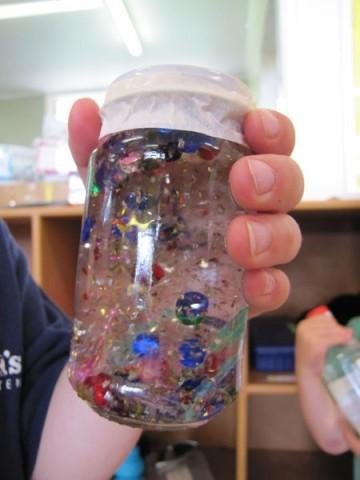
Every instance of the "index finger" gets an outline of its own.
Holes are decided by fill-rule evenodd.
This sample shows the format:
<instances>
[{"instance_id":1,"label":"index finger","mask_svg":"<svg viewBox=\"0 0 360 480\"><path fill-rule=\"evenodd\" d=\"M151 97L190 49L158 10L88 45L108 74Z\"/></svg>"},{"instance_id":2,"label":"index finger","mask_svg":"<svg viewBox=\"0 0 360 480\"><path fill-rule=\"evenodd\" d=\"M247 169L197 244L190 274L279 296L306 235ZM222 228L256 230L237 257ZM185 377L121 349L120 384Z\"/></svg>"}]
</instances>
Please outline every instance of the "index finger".
<instances>
[{"instance_id":1,"label":"index finger","mask_svg":"<svg viewBox=\"0 0 360 480\"><path fill-rule=\"evenodd\" d=\"M243 129L245 138L251 150L255 153L268 153L286 155L290 155L294 147L295 141L295 130L289 118L278 112L270 110L260 109L249 111L245 117Z\"/></svg>"}]
</instances>

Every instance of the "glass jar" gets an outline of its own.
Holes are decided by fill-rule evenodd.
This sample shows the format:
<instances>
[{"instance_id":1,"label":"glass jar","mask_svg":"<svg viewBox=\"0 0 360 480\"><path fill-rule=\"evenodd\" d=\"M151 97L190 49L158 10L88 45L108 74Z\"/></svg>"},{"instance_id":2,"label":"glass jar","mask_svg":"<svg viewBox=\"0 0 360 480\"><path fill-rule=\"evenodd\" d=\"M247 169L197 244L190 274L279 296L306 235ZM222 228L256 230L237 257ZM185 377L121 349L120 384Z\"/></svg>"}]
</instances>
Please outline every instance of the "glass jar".
<instances>
[{"instance_id":1,"label":"glass jar","mask_svg":"<svg viewBox=\"0 0 360 480\"><path fill-rule=\"evenodd\" d=\"M360 317L356 317L348 323L348 327L353 328L355 336L348 344L339 346L332 347L327 353L323 374L323 378L328 390L342 413L352 426L357 433L360 434L360 345L358 333L360 333Z\"/></svg>"},{"instance_id":2,"label":"glass jar","mask_svg":"<svg viewBox=\"0 0 360 480\"><path fill-rule=\"evenodd\" d=\"M242 271L227 255L224 238L228 224L240 211L233 200L228 187L228 175L233 163L248 150L241 133L243 117L252 105L249 91L239 80L202 68L182 66L158 66L135 71L119 77L109 89L102 112L103 124L98 147L91 157L77 271L75 317L69 373L70 380L77 393L102 415L119 423L156 429L174 429L202 425L234 400L239 385L241 353L248 309L241 290Z\"/></svg>"}]
</instances>

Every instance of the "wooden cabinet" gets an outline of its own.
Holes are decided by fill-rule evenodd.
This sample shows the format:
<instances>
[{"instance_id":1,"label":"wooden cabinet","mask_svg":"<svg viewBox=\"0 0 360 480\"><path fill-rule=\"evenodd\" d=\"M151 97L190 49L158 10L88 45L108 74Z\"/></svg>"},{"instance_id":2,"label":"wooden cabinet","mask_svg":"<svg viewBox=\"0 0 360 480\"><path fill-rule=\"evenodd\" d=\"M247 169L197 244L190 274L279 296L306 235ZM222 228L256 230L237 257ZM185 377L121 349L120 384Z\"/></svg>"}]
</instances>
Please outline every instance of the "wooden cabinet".
<instances>
[{"instance_id":1,"label":"wooden cabinet","mask_svg":"<svg viewBox=\"0 0 360 480\"><path fill-rule=\"evenodd\" d=\"M334 201L324 202L303 202L293 213L302 228L304 239L301 251L297 259L284 269L290 277L292 285L292 293L286 305L282 307L281 312L296 315L317 303L326 301L337 293L360 291L360 201ZM0 209L0 215L8 224L14 236L27 253L34 277L52 299L69 315L73 315L73 295L75 282L76 262L81 223L82 207L44 207L24 209ZM250 371L247 353L244 354L243 382L236 406L236 446L237 480L246 480L249 439L249 426L252 419L249 413L249 402L253 396L287 396L296 394L296 386L292 384L268 384L265 375ZM234 418L230 419L228 414L229 430L234 428ZM206 431L206 436L212 428L210 424Z\"/></svg>"}]
</instances>

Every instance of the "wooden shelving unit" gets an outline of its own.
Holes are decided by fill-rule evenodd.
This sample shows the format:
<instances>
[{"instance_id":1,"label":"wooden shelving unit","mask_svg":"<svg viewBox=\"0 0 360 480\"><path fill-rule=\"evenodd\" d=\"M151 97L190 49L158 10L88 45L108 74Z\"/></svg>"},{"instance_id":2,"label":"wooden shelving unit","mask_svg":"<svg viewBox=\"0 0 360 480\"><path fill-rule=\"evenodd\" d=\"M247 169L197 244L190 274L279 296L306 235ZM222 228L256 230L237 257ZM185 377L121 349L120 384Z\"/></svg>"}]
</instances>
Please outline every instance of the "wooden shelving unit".
<instances>
[{"instance_id":1,"label":"wooden shelving unit","mask_svg":"<svg viewBox=\"0 0 360 480\"><path fill-rule=\"evenodd\" d=\"M73 312L73 295L75 282L76 264L83 206L62 206L60 207L45 207L0 209L0 217L5 220L14 236L25 251L28 257L34 279L44 290L70 317Z\"/></svg>"},{"instance_id":2,"label":"wooden shelving unit","mask_svg":"<svg viewBox=\"0 0 360 480\"><path fill-rule=\"evenodd\" d=\"M73 315L73 296L75 280L76 262L83 206L59 206L54 207L19 208L13 209L0 209L0 215L8 224L13 234L28 256L34 278L50 297L69 315ZM246 480L247 476L248 442L248 426L249 418L248 405L250 397L255 395L272 396L296 395L296 386L292 383L270 383L266 381L265 375L250 371L247 352L244 357L242 389L237 402L237 429L236 436L237 458L237 480ZM360 235L360 200L333 200L325 202L302 202L293 213L301 225L305 224L303 232L305 238L308 231L317 233L321 236L336 231L336 221L339 220L349 235ZM357 277L360 285L360 265L351 273ZM299 263L292 268L297 270ZM315 220L311 220L315 215Z\"/></svg>"},{"instance_id":3,"label":"wooden shelving unit","mask_svg":"<svg viewBox=\"0 0 360 480\"><path fill-rule=\"evenodd\" d=\"M339 226L340 234L353 235L360 240L360 199L353 199L345 200L333 199L328 201L309 201L303 202L294 210L293 215L299 223L305 240L307 235L311 236L308 243L319 240L318 236L326 240L327 236L336 236ZM266 379L266 375L252 371L249 366L248 355L246 355L244 363L243 380L243 387L237 402L237 440L236 445L237 451L236 480L247 480L248 462L248 450L249 402L251 396L280 396L296 395L297 388L295 383L269 383ZM360 258L354 248L352 252L355 263L352 274L356 277L357 283L352 286L360 291ZM293 264L293 272L302 261L301 253ZM339 293L344 293L337 284L333 289ZM309 248L303 253L303 258L309 254ZM299 304L296 309L300 312L303 306ZM334 251L334 255L341 255L341 252ZM339 272L339 276L347 274L345 272ZM311 272L309 272L309 282L311 282ZM347 287L352 282L348 281ZM328 258L331 263L332 257ZM360 245L357 241L353 243ZM293 283L292 288L296 288ZM290 297L289 302L293 301Z\"/></svg>"}]
</instances>

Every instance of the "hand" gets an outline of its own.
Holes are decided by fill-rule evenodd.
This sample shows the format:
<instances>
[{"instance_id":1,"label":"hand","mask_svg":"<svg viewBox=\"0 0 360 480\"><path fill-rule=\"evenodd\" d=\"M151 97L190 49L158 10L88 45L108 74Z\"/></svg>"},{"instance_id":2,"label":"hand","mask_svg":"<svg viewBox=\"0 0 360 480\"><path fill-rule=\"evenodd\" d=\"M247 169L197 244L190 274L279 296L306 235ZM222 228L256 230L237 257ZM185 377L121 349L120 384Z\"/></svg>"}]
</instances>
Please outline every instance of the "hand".
<instances>
[{"instance_id":1,"label":"hand","mask_svg":"<svg viewBox=\"0 0 360 480\"><path fill-rule=\"evenodd\" d=\"M322 373L326 353L330 347L337 345L347 343L352 337L354 331L341 325L337 322L330 312L313 316L302 321L298 324L296 332L296 367L298 374L303 375L305 371L310 371L318 375Z\"/></svg>"},{"instance_id":2,"label":"hand","mask_svg":"<svg viewBox=\"0 0 360 480\"><path fill-rule=\"evenodd\" d=\"M235 199L243 208L263 212L257 215L242 215L233 220L228 229L226 241L229 255L241 266L247 269L243 278L243 292L250 306L250 316L277 308L286 301L289 291L289 282L287 276L280 270L272 266L290 262L296 255L301 245L301 234L297 224L286 212L294 208L301 198L303 191L303 179L299 166L289 157L294 145L294 130L290 121L279 113L262 110L249 112L244 122L244 134L250 147L255 154L241 158L234 164L229 176L230 188ZM88 99L82 99L75 103L69 116L69 144L81 176L85 178L90 153L96 147L101 125L98 107L94 102Z\"/></svg>"},{"instance_id":3,"label":"hand","mask_svg":"<svg viewBox=\"0 0 360 480\"><path fill-rule=\"evenodd\" d=\"M348 447L355 455L360 456L360 438L349 423L343 418L342 418L340 422L341 430Z\"/></svg>"}]
</instances>

